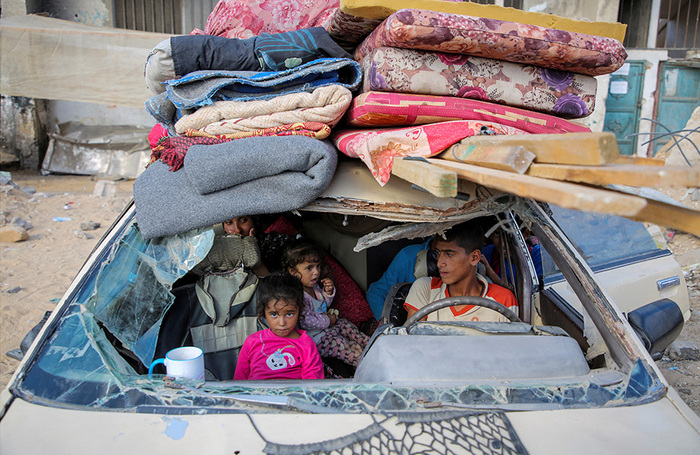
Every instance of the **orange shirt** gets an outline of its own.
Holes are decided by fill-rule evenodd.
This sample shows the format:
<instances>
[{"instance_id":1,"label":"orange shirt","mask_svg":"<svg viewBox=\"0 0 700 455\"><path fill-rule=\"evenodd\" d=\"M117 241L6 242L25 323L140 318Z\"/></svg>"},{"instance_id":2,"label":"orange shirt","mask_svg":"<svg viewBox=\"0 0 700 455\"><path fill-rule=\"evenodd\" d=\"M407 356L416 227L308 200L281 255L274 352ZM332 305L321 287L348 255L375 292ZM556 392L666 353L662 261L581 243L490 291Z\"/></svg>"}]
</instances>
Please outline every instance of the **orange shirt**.
<instances>
[{"instance_id":1,"label":"orange shirt","mask_svg":"<svg viewBox=\"0 0 700 455\"><path fill-rule=\"evenodd\" d=\"M416 281L411 288L404 304L405 309L418 310L430 303L445 298L450 297L448 288L440 278L425 277ZM471 305L466 305L459 310L455 307L444 308L428 315L428 321L449 321L453 320L472 321L498 321L508 322L507 318L499 313L483 307ZM502 304L518 314L518 302L511 291L503 287L489 282L477 273L477 278L483 286L482 297L490 299Z\"/></svg>"}]
</instances>

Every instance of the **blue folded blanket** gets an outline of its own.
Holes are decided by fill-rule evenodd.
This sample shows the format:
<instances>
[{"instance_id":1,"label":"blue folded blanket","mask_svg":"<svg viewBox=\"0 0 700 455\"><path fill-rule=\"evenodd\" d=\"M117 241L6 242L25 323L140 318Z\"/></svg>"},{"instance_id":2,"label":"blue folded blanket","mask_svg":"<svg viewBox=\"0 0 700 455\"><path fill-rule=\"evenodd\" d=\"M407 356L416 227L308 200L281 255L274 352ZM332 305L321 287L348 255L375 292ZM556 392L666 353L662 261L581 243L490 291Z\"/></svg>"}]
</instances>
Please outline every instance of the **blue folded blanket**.
<instances>
[{"instance_id":1,"label":"blue folded blanket","mask_svg":"<svg viewBox=\"0 0 700 455\"><path fill-rule=\"evenodd\" d=\"M172 126L180 116L194 112L198 108L219 101L233 100L242 101L269 99L292 93L303 92L313 92L314 88L335 84L341 85L352 91L357 90L362 81L362 72L358 63L351 59L339 58L315 59L314 60L289 70L272 72L207 70L192 72L179 79L173 79L166 82L166 91L148 99L145 104L147 111L160 123L168 127Z\"/></svg>"},{"instance_id":2,"label":"blue folded blanket","mask_svg":"<svg viewBox=\"0 0 700 455\"><path fill-rule=\"evenodd\" d=\"M196 145L189 149L182 168L174 172L165 164L159 161L154 162L138 177L133 188L138 227L145 239L178 234L194 229L213 225L238 216L285 212L303 207L321 194L331 182L337 163L337 149L329 142L301 136L281 137L252 137L214 145Z\"/></svg>"},{"instance_id":3,"label":"blue folded blanket","mask_svg":"<svg viewBox=\"0 0 700 455\"><path fill-rule=\"evenodd\" d=\"M350 59L325 58L312 61L289 70L274 72L229 71L213 70L197 71L180 78L167 81L166 92L169 100L179 109L187 109L201 107L217 101L243 101L265 99L296 92L312 92L315 88L332 84L342 85L352 91L357 90L362 80L362 71L358 63Z\"/></svg>"}]
</instances>

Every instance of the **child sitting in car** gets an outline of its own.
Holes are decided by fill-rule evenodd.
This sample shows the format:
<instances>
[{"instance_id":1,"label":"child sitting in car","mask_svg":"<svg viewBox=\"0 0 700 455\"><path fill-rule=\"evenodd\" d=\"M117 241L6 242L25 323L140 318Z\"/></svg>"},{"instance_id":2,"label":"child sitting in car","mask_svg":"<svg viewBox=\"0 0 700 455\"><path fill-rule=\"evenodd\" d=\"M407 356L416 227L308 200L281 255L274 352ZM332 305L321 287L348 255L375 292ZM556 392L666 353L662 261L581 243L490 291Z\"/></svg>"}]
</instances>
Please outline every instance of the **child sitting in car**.
<instances>
[{"instance_id":1,"label":"child sitting in car","mask_svg":"<svg viewBox=\"0 0 700 455\"><path fill-rule=\"evenodd\" d=\"M304 291L304 306L300 323L300 327L307 330L316 343L322 357L333 357L339 359L348 364L356 367L363 351L369 340L368 336L361 332L354 324L343 318L338 318L337 310L329 308L335 296L335 287L331 278L322 276L323 260L323 252L321 248L307 240L300 240L289 246L285 251L285 263L289 274L296 277L301 281Z\"/></svg>"},{"instance_id":2,"label":"child sitting in car","mask_svg":"<svg viewBox=\"0 0 700 455\"><path fill-rule=\"evenodd\" d=\"M249 335L244 342L239 355L233 379L324 379L323 365L318 351L314 342L305 331L297 329L297 322L304 304L302 287L299 281L290 275L278 274L261 279L258 287L257 308L257 317L267 321L269 328Z\"/></svg>"},{"instance_id":3,"label":"child sitting in car","mask_svg":"<svg viewBox=\"0 0 700 455\"><path fill-rule=\"evenodd\" d=\"M496 301L518 314L518 302L511 291L501 286L489 282L475 271L480 261L483 242L483 234L477 224L464 223L447 230L444 237L437 235L434 248L438 253L437 265L440 277L424 277L414 281L404 304L408 317L412 316L415 312L431 303L448 297L465 296L478 296ZM426 320L433 321L509 321L505 316L491 309L474 305L458 305L444 308L429 314Z\"/></svg>"}]
</instances>

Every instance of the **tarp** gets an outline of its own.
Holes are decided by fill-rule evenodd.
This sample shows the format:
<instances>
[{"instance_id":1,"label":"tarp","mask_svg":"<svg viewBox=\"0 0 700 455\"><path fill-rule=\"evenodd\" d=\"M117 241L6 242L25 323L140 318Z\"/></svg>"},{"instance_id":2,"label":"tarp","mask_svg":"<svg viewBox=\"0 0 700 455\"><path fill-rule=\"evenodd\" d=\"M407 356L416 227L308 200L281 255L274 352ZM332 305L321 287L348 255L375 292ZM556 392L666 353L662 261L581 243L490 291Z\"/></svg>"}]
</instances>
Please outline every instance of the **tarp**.
<instances>
[{"instance_id":1,"label":"tarp","mask_svg":"<svg viewBox=\"0 0 700 455\"><path fill-rule=\"evenodd\" d=\"M103 27L90 26L80 23L32 15L0 18L0 93L7 96L19 96L43 99L72 101L143 108L146 100L152 95L147 89L144 78L144 67L148 55L155 46L171 35Z\"/></svg>"}]
</instances>

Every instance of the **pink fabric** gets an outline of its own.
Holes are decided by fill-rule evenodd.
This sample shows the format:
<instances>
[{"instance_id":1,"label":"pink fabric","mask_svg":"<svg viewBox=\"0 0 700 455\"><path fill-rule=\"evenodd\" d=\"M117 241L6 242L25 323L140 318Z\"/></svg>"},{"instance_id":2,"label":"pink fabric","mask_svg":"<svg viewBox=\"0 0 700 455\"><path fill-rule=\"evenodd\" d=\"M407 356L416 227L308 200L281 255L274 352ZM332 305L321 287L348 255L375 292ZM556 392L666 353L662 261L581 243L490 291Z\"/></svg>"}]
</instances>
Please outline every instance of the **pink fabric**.
<instances>
[{"instance_id":1,"label":"pink fabric","mask_svg":"<svg viewBox=\"0 0 700 455\"><path fill-rule=\"evenodd\" d=\"M546 134L576 132L591 132L588 127L550 115L483 101L449 96L441 96L369 91L354 98L344 120L347 124L357 127L385 127L423 124L457 120L475 120L487 122L497 122L503 125L517 128L531 134Z\"/></svg>"},{"instance_id":2,"label":"pink fabric","mask_svg":"<svg viewBox=\"0 0 700 455\"><path fill-rule=\"evenodd\" d=\"M190 34L202 34L245 39L265 33L279 33L319 26L326 29L334 12L339 6L339 0L297 0L293 2L288 0L220 0L208 18L204 31L196 29Z\"/></svg>"},{"instance_id":3,"label":"pink fabric","mask_svg":"<svg viewBox=\"0 0 700 455\"><path fill-rule=\"evenodd\" d=\"M339 316L348 320L358 326L363 322L368 320L373 319L373 314L362 290L338 261L328 254L326 257L326 264L331 271L336 287L336 296L332 307L339 311Z\"/></svg>"},{"instance_id":4,"label":"pink fabric","mask_svg":"<svg viewBox=\"0 0 700 455\"><path fill-rule=\"evenodd\" d=\"M153 127L149 133L148 138L149 144L151 148L157 147L160 140L169 136L168 130L162 124L158 123Z\"/></svg>"},{"instance_id":5,"label":"pink fabric","mask_svg":"<svg viewBox=\"0 0 700 455\"><path fill-rule=\"evenodd\" d=\"M443 122L405 128L345 130L339 130L331 135L331 139L340 151L350 157L359 158L368 166L376 180L383 186L388 182L395 157L414 156L427 157L435 155L467 137L479 135L483 126L497 134L526 134L524 130L492 122L487 122L466 120L460 121Z\"/></svg>"},{"instance_id":6,"label":"pink fabric","mask_svg":"<svg viewBox=\"0 0 700 455\"><path fill-rule=\"evenodd\" d=\"M298 339L284 338L275 335L269 328L252 334L246 338L240 352L234 376L234 380L297 379L324 379L324 373L322 361L315 343L303 330L297 330L301 335Z\"/></svg>"}]
</instances>

